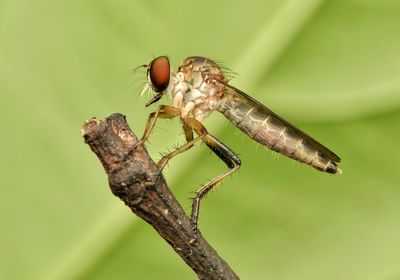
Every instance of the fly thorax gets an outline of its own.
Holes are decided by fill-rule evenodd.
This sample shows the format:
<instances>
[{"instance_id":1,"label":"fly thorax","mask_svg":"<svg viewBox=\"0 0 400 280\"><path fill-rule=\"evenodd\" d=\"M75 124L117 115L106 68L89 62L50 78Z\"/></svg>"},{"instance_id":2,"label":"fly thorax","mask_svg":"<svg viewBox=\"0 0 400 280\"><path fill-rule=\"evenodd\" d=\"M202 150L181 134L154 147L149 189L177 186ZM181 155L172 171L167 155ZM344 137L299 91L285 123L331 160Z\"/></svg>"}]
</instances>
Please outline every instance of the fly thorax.
<instances>
[{"instance_id":1,"label":"fly thorax","mask_svg":"<svg viewBox=\"0 0 400 280\"><path fill-rule=\"evenodd\" d=\"M183 101L185 93L187 90L187 85L184 80L184 76L180 73L179 72L175 74L173 73L171 76L171 80L170 85L167 90L167 94L168 96L172 101L172 106L180 110L182 110L183 105Z\"/></svg>"},{"instance_id":2,"label":"fly thorax","mask_svg":"<svg viewBox=\"0 0 400 280\"><path fill-rule=\"evenodd\" d=\"M222 95L224 78L221 70L216 63L206 58L198 57L191 57L183 61L178 71L175 75L176 81L174 84L174 89L172 93L174 106L181 110L181 117L185 118L190 115L194 116L197 120L201 121L209 115L218 107L219 100Z\"/></svg>"},{"instance_id":3,"label":"fly thorax","mask_svg":"<svg viewBox=\"0 0 400 280\"><path fill-rule=\"evenodd\" d=\"M188 89L184 97L184 106L192 111L194 117L201 122L205 118L208 116L217 108L219 96L217 87L209 81L202 80L201 84L198 79L195 84L188 83Z\"/></svg>"}]
</instances>

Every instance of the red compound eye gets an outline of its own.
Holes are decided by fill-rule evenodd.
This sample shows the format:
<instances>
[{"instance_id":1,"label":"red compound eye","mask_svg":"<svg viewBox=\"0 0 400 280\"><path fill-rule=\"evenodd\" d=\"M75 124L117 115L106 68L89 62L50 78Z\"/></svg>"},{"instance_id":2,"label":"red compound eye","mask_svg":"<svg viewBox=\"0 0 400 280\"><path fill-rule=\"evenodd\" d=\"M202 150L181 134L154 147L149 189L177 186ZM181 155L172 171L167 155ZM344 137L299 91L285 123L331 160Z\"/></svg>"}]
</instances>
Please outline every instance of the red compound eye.
<instances>
[{"instance_id":1,"label":"red compound eye","mask_svg":"<svg viewBox=\"0 0 400 280\"><path fill-rule=\"evenodd\" d=\"M149 66L148 72L148 76L150 80L151 84L152 87L155 92L159 93L165 90L168 86L170 79L170 68L169 59L165 56L161 56L152 60L152 61Z\"/></svg>"}]
</instances>

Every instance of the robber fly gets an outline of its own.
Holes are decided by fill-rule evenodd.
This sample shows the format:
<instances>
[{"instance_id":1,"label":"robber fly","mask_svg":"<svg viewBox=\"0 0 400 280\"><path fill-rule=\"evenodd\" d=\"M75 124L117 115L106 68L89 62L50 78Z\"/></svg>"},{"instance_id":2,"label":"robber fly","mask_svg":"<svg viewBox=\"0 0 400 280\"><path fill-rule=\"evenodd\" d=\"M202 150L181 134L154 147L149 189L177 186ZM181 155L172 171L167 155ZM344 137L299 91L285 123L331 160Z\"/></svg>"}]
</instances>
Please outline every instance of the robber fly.
<instances>
[{"instance_id":1,"label":"robber fly","mask_svg":"<svg viewBox=\"0 0 400 280\"><path fill-rule=\"evenodd\" d=\"M256 100L229 84L229 78L219 65L210 59L196 56L186 58L179 67L177 72L171 72L169 60L166 56L161 56L154 59L147 65L143 65L147 70L147 83L144 90L149 89L155 92L155 96L145 105L148 106L158 101L165 93L172 101L172 105L160 105L157 110L149 115L144 134L137 145L143 145L149 136L158 118L167 118L180 117L187 142L172 152L164 156L157 164L161 172L168 160L192 147L197 141L202 141L220 158L224 161L228 168L226 172L213 179L197 191L193 201L191 217L195 233L197 233L197 229L200 201L206 194L226 177L239 169L241 162L238 156L222 142L210 134L202 124L203 120L214 111L218 111L243 132L257 142L273 150L297 161L311 166L317 170L334 174L341 173L341 169L336 164L341 161L337 155L301 130L286 121ZM193 132L197 135L195 138Z\"/></svg>"}]
</instances>

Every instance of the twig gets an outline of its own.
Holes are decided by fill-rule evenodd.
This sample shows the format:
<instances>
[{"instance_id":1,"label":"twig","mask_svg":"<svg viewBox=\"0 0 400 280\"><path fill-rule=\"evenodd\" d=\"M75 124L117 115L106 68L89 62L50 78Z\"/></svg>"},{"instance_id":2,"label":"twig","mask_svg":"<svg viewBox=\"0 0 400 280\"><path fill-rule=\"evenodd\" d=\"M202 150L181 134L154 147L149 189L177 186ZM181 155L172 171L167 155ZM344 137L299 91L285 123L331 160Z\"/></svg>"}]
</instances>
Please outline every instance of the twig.
<instances>
[{"instance_id":1,"label":"twig","mask_svg":"<svg viewBox=\"0 0 400 280\"><path fill-rule=\"evenodd\" d=\"M196 242L190 220L168 187L163 176L160 176L155 184L155 179L158 173L157 167L143 147L138 147L132 154L128 154L137 141L136 137L130 129L123 115L117 113L110 116L104 121L96 119L92 119L85 122L82 129L82 133L86 142L101 161L107 174L111 191L117 196L137 215L153 226L156 230L197 274L200 279L239 279L225 261L221 259L213 248L205 241L199 231Z\"/></svg>"}]
</instances>

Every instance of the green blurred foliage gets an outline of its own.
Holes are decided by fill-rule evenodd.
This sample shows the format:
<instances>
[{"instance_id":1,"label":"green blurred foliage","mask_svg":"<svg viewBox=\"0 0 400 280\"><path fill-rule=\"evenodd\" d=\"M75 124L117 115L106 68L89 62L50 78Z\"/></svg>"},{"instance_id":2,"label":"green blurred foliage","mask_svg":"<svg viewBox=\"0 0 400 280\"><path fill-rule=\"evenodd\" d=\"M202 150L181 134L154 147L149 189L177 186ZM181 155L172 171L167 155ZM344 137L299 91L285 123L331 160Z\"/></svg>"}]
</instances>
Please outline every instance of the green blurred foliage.
<instances>
[{"instance_id":1,"label":"green blurred foliage","mask_svg":"<svg viewBox=\"0 0 400 280\"><path fill-rule=\"evenodd\" d=\"M397 122L400 118L400 2L395 0L331 0L244 1L240 3L229 1L51 1L3 0L0 4L0 34L1 184L0 279L196 279L195 275L156 233L152 228L137 218L109 191L105 174L97 159L83 142L80 131L83 121L94 116L102 118L116 111L125 114L135 132L142 133L150 109L143 108L147 99L137 96L146 81L144 71L131 72L136 66L149 62L153 56L168 54L174 67L188 55L204 55L222 62L240 75L232 83L250 94L321 141L341 156L344 173L338 177L324 174L267 151L248 140L218 114L205 121L209 130L241 155L243 168L207 198L202 205L200 228L203 234L243 279L398 279L400 275L400 175L400 135ZM186 210L190 211L190 198L195 190L208 179L224 171L224 164L201 145L171 162L165 173L169 183ZM159 122L148 146L154 158L183 139L177 120Z\"/></svg>"}]
</instances>

